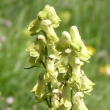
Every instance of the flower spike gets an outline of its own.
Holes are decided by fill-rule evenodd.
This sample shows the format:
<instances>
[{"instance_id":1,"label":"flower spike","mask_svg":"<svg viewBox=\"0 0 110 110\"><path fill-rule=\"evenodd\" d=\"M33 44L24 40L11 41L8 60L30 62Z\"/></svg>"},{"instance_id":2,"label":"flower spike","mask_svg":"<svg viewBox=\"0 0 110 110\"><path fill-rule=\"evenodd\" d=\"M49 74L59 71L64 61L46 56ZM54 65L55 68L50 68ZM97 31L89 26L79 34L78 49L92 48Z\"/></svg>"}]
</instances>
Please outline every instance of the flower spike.
<instances>
[{"instance_id":1,"label":"flower spike","mask_svg":"<svg viewBox=\"0 0 110 110\"><path fill-rule=\"evenodd\" d=\"M54 29L58 27L61 21L54 8L48 5L46 5L43 10L39 12L36 19L35 19L29 24L28 29L33 37L34 34L36 38L36 39L34 43L33 43L25 50L30 52L29 56L30 56L29 62L31 63L32 67L41 67L43 72L39 75L37 83L33 88L32 91L35 95L35 99L37 103L43 103L47 105L46 107L48 107L45 109L52 110L88 110L88 109L85 104L83 98L84 98L84 94L86 94L90 95L90 93L93 89L94 83L90 80L88 78L82 69L82 65L84 65L89 60L92 55L92 54L84 44L82 40L77 27L75 26L71 26L69 32L65 31L64 30L61 34L61 38L57 35Z\"/></svg>"}]
</instances>

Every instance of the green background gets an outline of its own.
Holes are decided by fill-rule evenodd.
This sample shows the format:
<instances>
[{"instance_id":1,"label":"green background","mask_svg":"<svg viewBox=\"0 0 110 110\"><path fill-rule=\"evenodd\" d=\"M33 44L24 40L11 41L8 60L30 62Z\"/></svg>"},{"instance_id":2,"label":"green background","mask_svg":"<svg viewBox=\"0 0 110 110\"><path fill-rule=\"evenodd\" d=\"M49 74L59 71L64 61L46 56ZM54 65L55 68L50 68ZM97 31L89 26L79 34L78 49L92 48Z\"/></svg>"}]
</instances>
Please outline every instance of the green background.
<instances>
[{"instance_id":1,"label":"green background","mask_svg":"<svg viewBox=\"0 0 110 110\"><path fill-rule=\"evenodd\" d=\"M86 64L83 68L86 74L92 81L96 83L92 92L90 96L86 95L84 99L87 107L91 110L110 110L110 80L109 76L105 76L99 73L98 68L103 65L110 63L110 26L110 0L1 0L0 3L0 94L1 92L0 99L0 110L4 110L8 107L12 108L12 110L45 110L43 104L35 104L34 94L30 92L33 87L37 81L38 75L42 69L35 68L28 70L22 69L25 67L29 67L30 65L28 61L29 57L29 53L24 50L34 41L35 37L29 37L24 31L27 27L28 23L37 17L38 12L42 10L45 5L49 5L53 6L56 10L57 14L60 15L66 12L70 14L63 17L60 26L56 31L59 37L60 37L62 31L69 31L70 26L75 25L78 27L80 34L86 45L89 45L95 48L96 52L92 58L90 59L90 63ZM11 96L14 98L14 104L10 105L6 103L6 99Z\"/></svg>"}]
</instances>

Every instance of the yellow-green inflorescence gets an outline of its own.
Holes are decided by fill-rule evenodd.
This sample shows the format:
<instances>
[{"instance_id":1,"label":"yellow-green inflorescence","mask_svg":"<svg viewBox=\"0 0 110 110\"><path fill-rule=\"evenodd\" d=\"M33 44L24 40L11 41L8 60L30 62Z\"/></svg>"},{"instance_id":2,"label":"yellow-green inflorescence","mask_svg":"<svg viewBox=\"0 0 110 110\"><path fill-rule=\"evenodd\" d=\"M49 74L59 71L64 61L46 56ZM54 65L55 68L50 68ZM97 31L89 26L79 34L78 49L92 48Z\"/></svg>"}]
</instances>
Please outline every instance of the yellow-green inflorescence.
<instances>
[{"instance_id":1,"label":"yellow-green inflorescence","mask_svg":"<svg viewBox=\"0 0 110 110\"><path fill-rule=\"evenodd\" d=\"M87 48L82 41L81 37L78 30L76 26L71 26L69 32L65 31L62 32L61 37L62 38L58 37L54 29L58 27L61 21L56 12L54 8L48 5L46 5L43 10L39 12L36 19L35 19L29 24L28 29L30 32L31 36L36 36L36 41L25 50L30 52L30 58L29 60L33 67L44 67L43 71L39 76L37 82L37 84L33 87L32 92L34 92L36 100L37 103L43 102L47 104L49 110L88 110L83 101L84 94L90 94L93 88L94 83L88 79L81 67L85 63L87 63L92 54Z\"/></svg>"}]
</instances>

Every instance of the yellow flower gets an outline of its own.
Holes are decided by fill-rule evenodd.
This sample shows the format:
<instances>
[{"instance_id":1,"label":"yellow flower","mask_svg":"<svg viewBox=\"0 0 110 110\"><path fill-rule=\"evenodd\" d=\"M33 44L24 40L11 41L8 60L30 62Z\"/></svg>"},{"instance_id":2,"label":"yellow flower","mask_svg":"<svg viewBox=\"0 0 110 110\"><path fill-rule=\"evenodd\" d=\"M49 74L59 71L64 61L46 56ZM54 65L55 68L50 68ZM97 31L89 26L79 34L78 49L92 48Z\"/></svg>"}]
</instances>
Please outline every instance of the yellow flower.
<instances>
[{"instance_id":1,"label":"yellow flower","mask_svg":"<svg viewBox=\"0 0 110 110\"><path fill-rule=\"evenodd\" d=\"M93 54L96 52L95 48L94 48L91 46L86 46L89 51Z\"/></svg>"},{"instance_id":2,"label":"yellow flower","mask_svg":"<svg viewBox=\"0 0 110 110\"><path fill-rule=\"evenodd\" d=\"M29 62L34 66L41 66L41 62L43 57L43 54L40 54L39 58L34 57L30 56Z\"/></svg>"},{"instance_id":3,"label":"yellow flower","mask_svg":"<svg viewBox=\"0 0 110 110\"><path fill-rule=\"evenodd\" d=\"M100 72L105 75L110 75L110 64L106 64L105 66L101 66L99 69Z\"/></svg>"},{"instance_id":4,"label":"yellow flower","mask_svg":"<svg viewBox=\"0 0 110 110\"><path fill-rule=\"evenodd\" d=\"M48 11L49 13L50 7L49 5L46 5L43 10L38 13L38 18L41 20L45 20L47 16Z\"/></svg>"},{"instance_id":5,"label":"yellow flower","mask_svg":"<svg viewBox=\"0 0 110 110\"><path fill-rule=\"evenodd\" d=\"M71 88L66 82L63 87L62 92L61 98L60 105L64 105L64 107L68 109L69 108L70 109L72 105L71 100Z\"/></svg>"},{"instance_id":6,"label":"yellow flower","mask_svg":"<svg viewBox=\"0 0 110 110\"><path fill-rule=\"evenodd\" d=\"M56 42L56 46L59 51L62 51L67 48L70 47L71 42L71 38L70 34L66 31L63 31L61 37L61 38L57 44ZM63 44L64 44L64 45L63 46Z\"/></svg>"},{"instance_id":7,"label":"yellow flower","mask_svg":"<svg viewBox=\"0 0 110 110\"><path fill-rule=\"evenodd\" d=\"M89 94L93 89L93 85L95 85L95 83L94 83L90 80L88 79L86 75L85 75L83 70L81 70L81 78L80 76L81 84L81 89L80 87L81 91L84 91L82 92L87 93L89 96Z\"/></svg>"},{"instance_id":8,"label":"yellow flower","mask_svg":"<svg viewBox=\"0 0 110 110\"><path fill-rule=\"evenodd\" d=\"M92 53L88 50L84 44L82 44L82 48L81 51L77 52L76 53L76 54L80 60L84 62L88 62L88 59L91 57Z\"/></svg>"},{"instance_id":9,"label":"yellow flower","mask_svg":"<svg viewBox=\"0 0 110 110\"><path fill-rule=\"evenodd\" d=\"M33 87L32 92L34 92L35 96L37 102L42 102L47 101L48 109L51 110L72 110L70 109L79 110L88 110L83 100L84 94L85 93L89 94L89 93L93 88L91 87L95 84L91 81L90 81L81 69L81 67L84 63L88 61L91 56L95 51L95 49L88 47L85 46L82 40L78 30L76 26L71 27L69 32L65 31L62 32L60 40L55 31L55 30L59 25L61 21L54 8L48 5L46 5L43 10L39 12L36 19L35 19L29 24L28 29L31 35L36 35L36 39L34 43L25 50L30 52L30 63L34 66L43 66L45 70L45 73L40 74L36 85ZM67 12L66 12L64 16L66 18L64 22L68 22L71 18L71 13ZM107 70L103 67L99 70L110 73L110 66L108 67Z\"/></svg>"},{"instance_id":10,"label":"yellow flower","mask_svg":"<svg viewBox=\"0 0 110 110\"><path fill-rule=\"evenodd\" d=\"M77 92L74 96L73 98L74 110L88 110L88 109L85 105L84 101L83 100L84 94L81 92Z\"/></svg>"},{"instance_id":11,"label":"yellow flower","mask_svg":"<svg viewBox=\"0 0 110 110\"><path fill-rule=\"evenodd\" d=\"M47 14L50 8L50 6L48 5L46 5L43 10L44 11L40 11L38 14L37 18L30 22L29 26L28 27L29 32L30 30L31 35L34 35L40 32L41 30L40 25L42 20L46 19Z\"/></svg>"},{"instance_id":12,"label":"yellow flower","mask_svg":"<svg viewBox=\"0 0 110 110\"><path fill-rule=\"evenodd\" d=\"M48 13L47 14L47 19L48 19L52 22L52 26L55 28L57 28L58 27L61 20L60 19L56 13L55 9L52 7L50 7L50 9Z\"/></svg>"},{"instance_id":13,"label":"yellow flower","mask_svg":"<svg viewBox=\"0 0 110 110\"><path fill-rule=\"evenodd\" d=\"M54 8L49 6L50 5L46 5L43 10L39 12L37 18L35 19L31 22L30 23L28 27L29 32L30 30L31 35L34 35L40 32L41 30L40 26L42 21L47 19L51 21L52 22L52 26L55 28L58 27L61 20L60 19L56 13L55 9Z\"/></svg>"},{"instance_id":14,"label":"yellow flower","mask_svg":"<svg viewBox=\"0 0 110 110\"><path fill-rule=\"evenodd\" d=\"M33 65L34 64L38 61L36 60L41 61L42 58L41 57L43 53L44 48L46 44L46 41L44 36L43 35L39 35L33 44L26 49L26 51L29 51L30 53L30 61ZM35 60L35 61L34 62L34 60Z\"/></svg>"},{"instance_id":15,"label":"yellow flower","mask_svg":"<svg viewBox=\"0 0 110 110\"><path fill-rule=\"evenodd\" d=\"M46 64L47 72L44 76L44 79L48 82L52 80L53 78L53 80L57 78L58 74L57 70L56 72L54 66L55 56L52 54L48 56L50 57L47 58Z\"/></svg>"},{"instance_id":16,"label":"yellow flower","mask_svg":"<svg viewBox=\"0 0 110 110\"><path fill-rule=\"evenodd\" d=\"M54 110L59 107L59 106L61 95L60 91L58 89L54 89L52 92L52 97L51 102L52 100L52 106L54 109L52 110Z\"/></svg>"},{"instance_id":17,"label":"yellow flower","mask_svg":"<svg viewBox=\"0 0 110 110\"><path fill-rule=\"evenodd\" d=\"M54 44L54 43L59 41L59 39L56 34L52 25L52 22L49 20L44 20L42 21L40 26L42 30L46 33L47 40L49 44Z\"/></svg>"},{"instance_id":18,"label":"yellow flower","mask_svg":"<svg viewBox=\"0 0 110 110\"><path fill-rule=\"evenodd\" d=\"M71 45L74 50L75 50L76 54L81 61L87 62L89 58L90 58L92 54L86 47L83 42L82 43L81 37L78 30L76 26L72 26L70 29L70 34L72 38L72 42Z\"/></svg>"},{"instance_id":19,"label":"yellow flower","mask_svg":"<svg viewBox=\"0 0 110 110\"><path fill-rule=\"evenodd\" d=\"M37 18L30 22L28 28L29 32L30 30L30 35L34 35L38 33L39 31L40 33L41 28L40 30L40 26L41 20L38 19L38 16Z\"/></svg>"},{"instance_id":20,"label":"yellow flower","mask_svg":"<svg viewBox=\"0 0 110 110\"><path fill-rule=\"evenodd\" d=\"M60 74L61 73L66 73L68 70L68 57L71 52L72 51L68 48L69 49L66 49L64 53L63 52L61 57L60 60L55 63L55 68L57 68Z\"/></svg>"},{"instance_id":21,"label":"yellow flower","mask_svg":"<svg viewBox=\"0 0 110 110\"><path fill-rule=\"evenodd\" d=\"M74 63L72 63L70 64L72 68L72 76L68 81L69 85L78 89L80 88L80 82L81 84L80 79L81 73L80 69L81 67L81 63L80 59L76 57L75 59L74 57ZM70 60L71 60L71 59L70 58Z\"/></svg>"},{"instance_id":22,"label":"yellow flower","mask_svg":"<svg viewBox=\"0 0 110 110\"><path fill-rule=\"evenodd\" d=\"M46 81L44 79L44 73L41 73L39 76L38 82L33 88L31 91L32 92L34 92L37 99L37 101L43 100L41 99L44 97L46 90Z\"/></svg>"}]
</instances>

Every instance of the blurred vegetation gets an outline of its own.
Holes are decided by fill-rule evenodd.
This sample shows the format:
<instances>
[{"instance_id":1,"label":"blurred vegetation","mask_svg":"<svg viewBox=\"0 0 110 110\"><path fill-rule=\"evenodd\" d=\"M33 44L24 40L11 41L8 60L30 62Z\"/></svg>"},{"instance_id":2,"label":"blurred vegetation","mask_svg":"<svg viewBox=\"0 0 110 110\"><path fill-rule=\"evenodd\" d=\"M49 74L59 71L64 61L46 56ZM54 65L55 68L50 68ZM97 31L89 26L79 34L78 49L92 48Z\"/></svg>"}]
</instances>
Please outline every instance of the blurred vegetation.
<instances>
[{"instance_id":1,"label":"blurred vegetation","mask_svg":"<svg viewBox=\"0 0 110 110\"><path fill-rule=\"evenodd\" d=\"M45 5L48 4L54 7L62 20L60 27L56 31L60 37L62 31L69 31L70 26L75 25L77 26L82 37L86 45L89 45L95 48L96 52L92 58L91 57L90 62L83 67L87 75L92 81L96 83L93 91L90 96L86 96L85 100L87 107L91 110L110 110L110 103L109 105L110 97L110 80L109 76L105 76L99 73L98 68L103 65L110 63L110 48L109 50L110 44L110 19L109 21L110 15L110 9L109 11L110 4L110 0L84 0L86 1L80 0L54 0L56 1L48 0L2 0L0 3L0 110L8 110L9 106L13 110L43 110L44 106L41 104L36 104L34 99L34 95L30 92L32 88L35 84L39 73L42 70L35 68L27 70L23 69L25 67L31 67L28 61L29 57L28 53L24 51L33 41L36 38L32 37L29 37L26 30L29 23L31 21L37 16L38 12L42 10ZM8 104L6 101L9 96L13 96L14 100L13 104Z\"/></svg>"}]
</instances>

